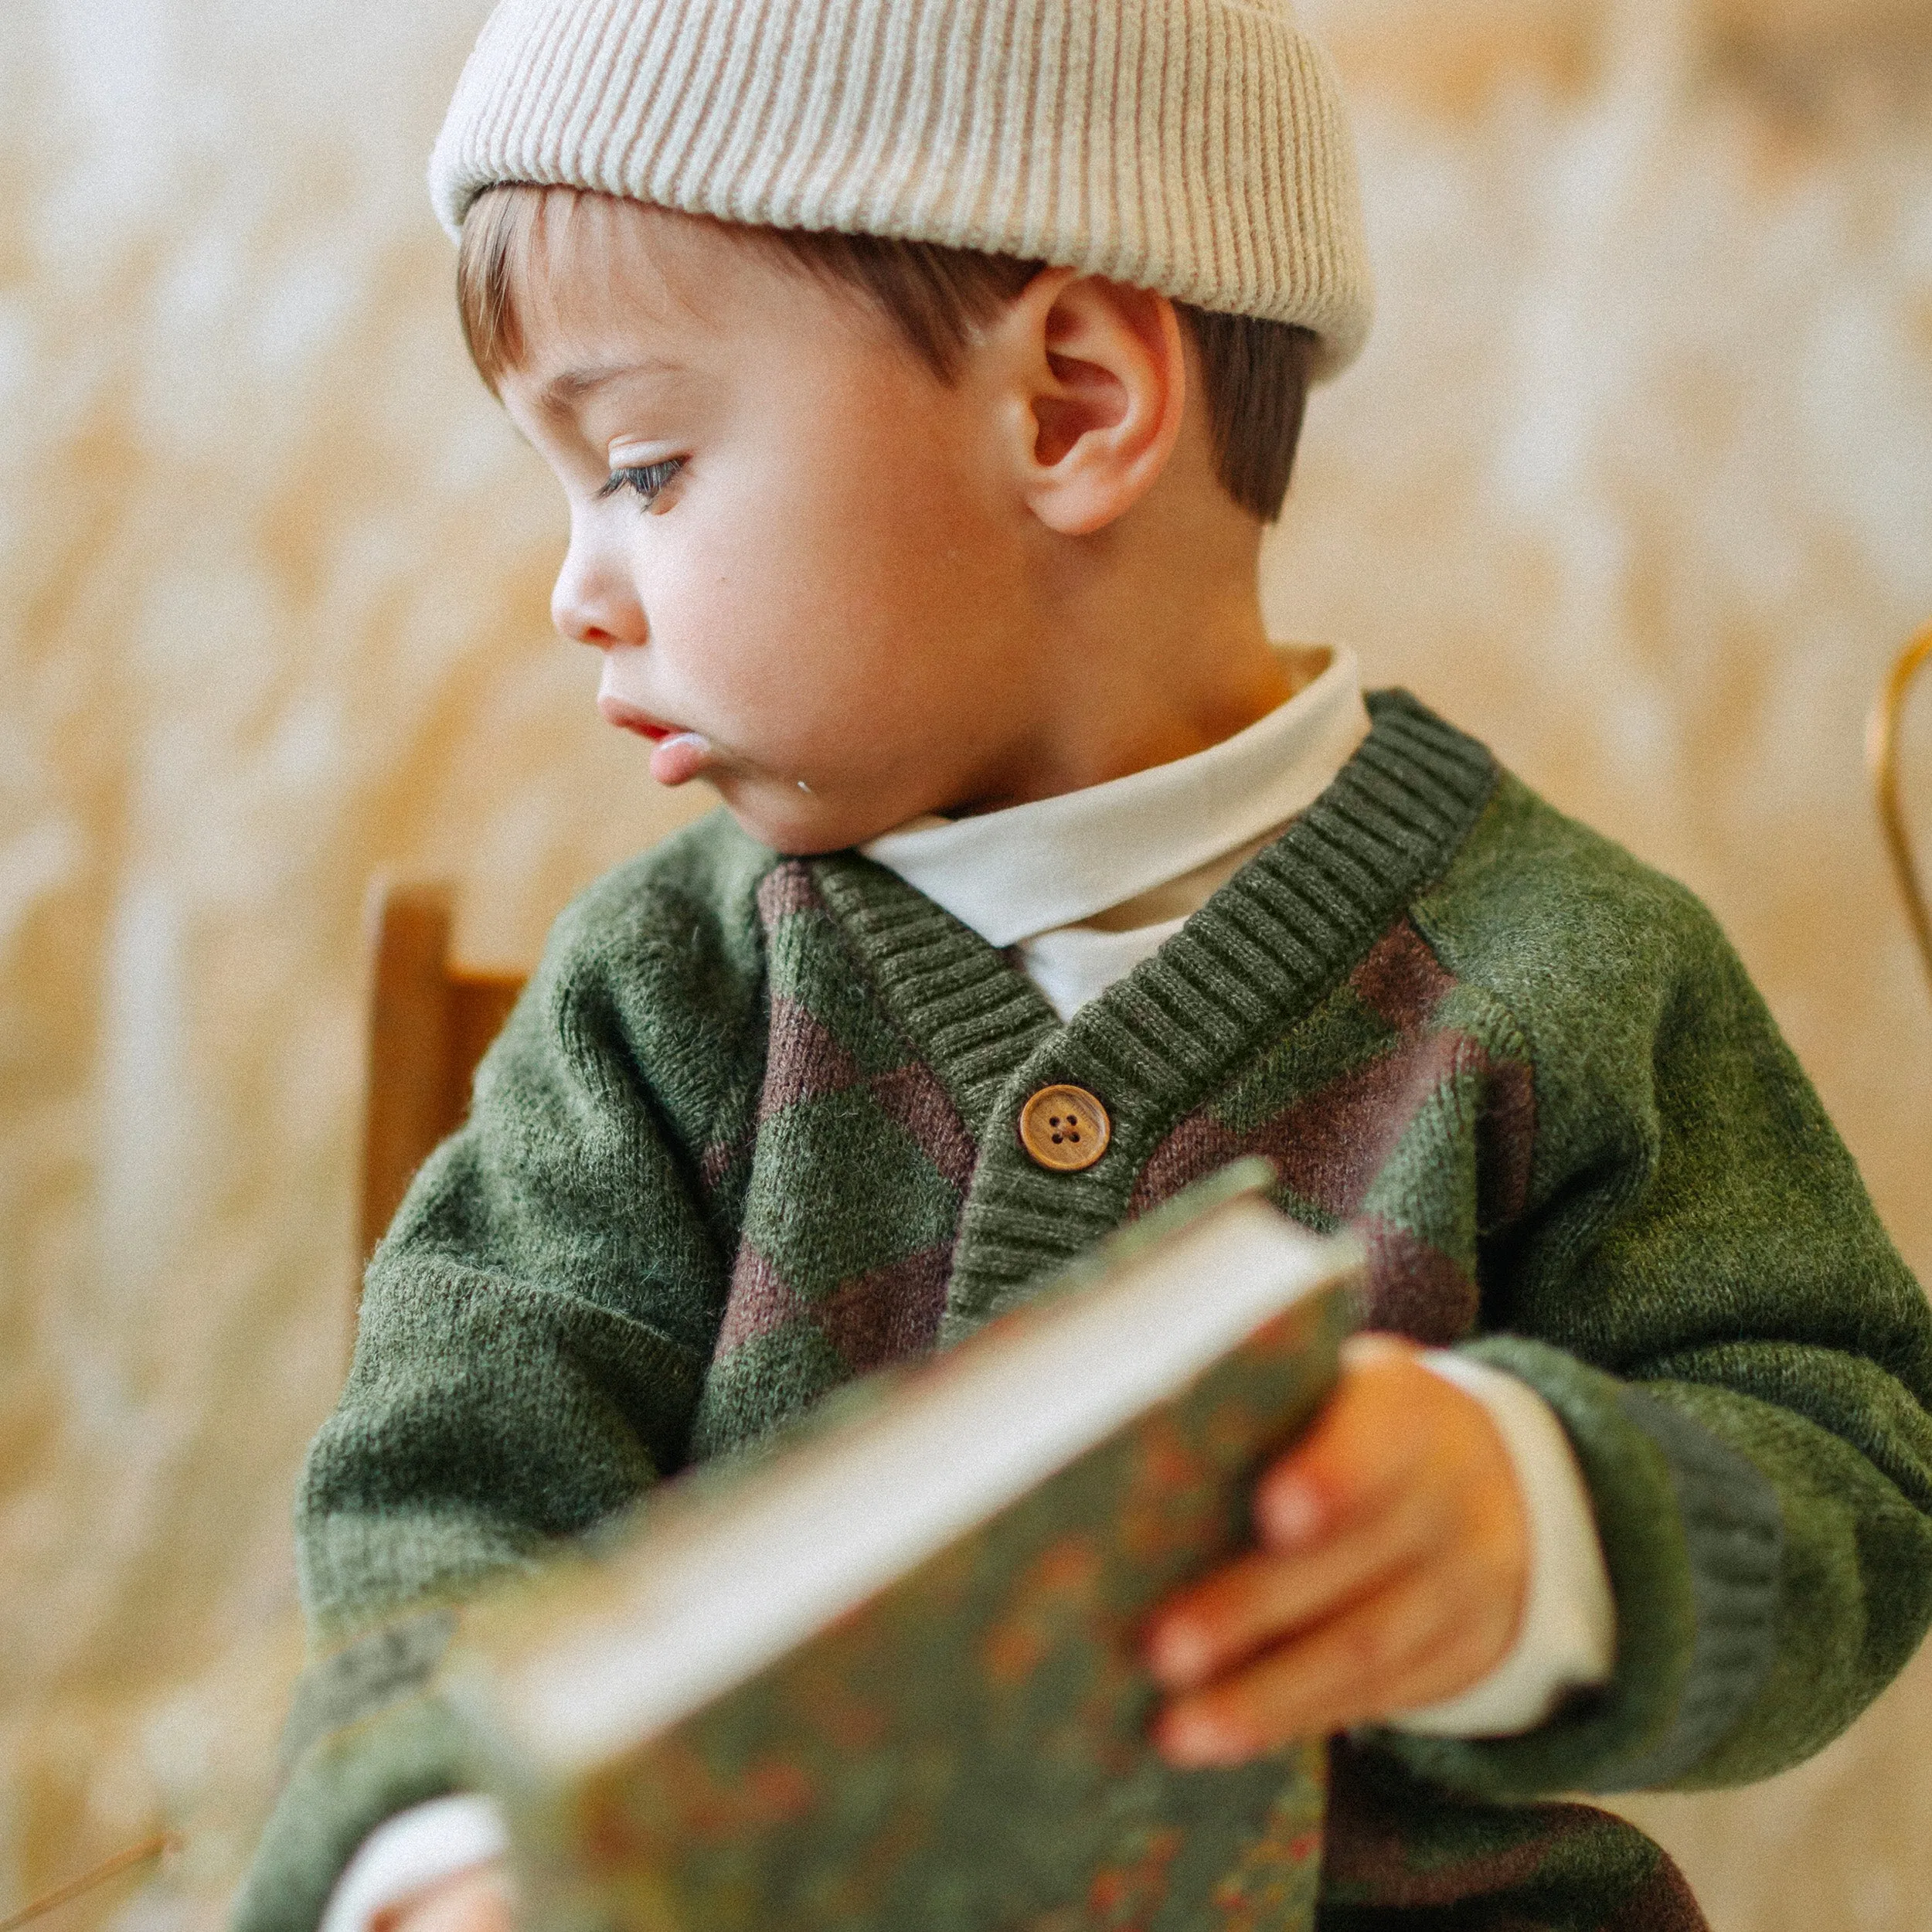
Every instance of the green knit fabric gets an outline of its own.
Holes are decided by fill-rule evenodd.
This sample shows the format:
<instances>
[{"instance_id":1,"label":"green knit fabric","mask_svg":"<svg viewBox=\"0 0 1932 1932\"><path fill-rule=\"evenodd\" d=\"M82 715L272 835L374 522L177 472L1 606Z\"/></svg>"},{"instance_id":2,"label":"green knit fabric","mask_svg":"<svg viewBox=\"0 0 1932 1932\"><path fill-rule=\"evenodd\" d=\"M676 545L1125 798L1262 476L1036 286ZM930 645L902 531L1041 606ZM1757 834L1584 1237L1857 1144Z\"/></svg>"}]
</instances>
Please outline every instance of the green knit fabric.
<instances>
[{"instance_id":1,"label":"green knit fabric","mask_svg":"<svg viewBox=\"0 0 1932 1932\"><path fill-rule=\"evenodd\" d=\"M1932 1615L1932 1318L1873 1216L1851 1161L1711 918L1691 896L1538 801L1475 744L1402 694L1382 695L1368 740L1322 798L1134 971L1064 1026L1011 962L894 876L854 855L781 861L717 815L605 879L570 909L477 1083L470 1120L423 1168L371 1269L353 1372L309 1459L298 1508L301 1577L319 1655L300 1703L306 1743L240 1906L247 1932L308 1932L349 1850L386 1812L437 1789L430 1679L448 1620L421 1614L607 1521L662 1475L770 1434L852 1376L951 1341L1022 1298L1111 1229L1245 1154L1274 1161L1284 1206L1315 1227L1357 1224L1369 1240L1370 1321L1497 1362L1536 1386L1566 1425L1592 1493L1618 1607L1615 1682L1525 1738L1475 1743L1372 1734L1338 1752L1321 1923L1335 1929L1695 1927L1702 1922L1668 1860L1630 1827L1587 1807L1522 1803L1562 1791L1734 1781L1792 1763L1842 1728L1907 1658ZM1061 1080L1099 1094L1115 1128L1103 1161L1073 1175L1035 1166L1015 1130L1026 1097Z\"/></svg>"}]
</instances>

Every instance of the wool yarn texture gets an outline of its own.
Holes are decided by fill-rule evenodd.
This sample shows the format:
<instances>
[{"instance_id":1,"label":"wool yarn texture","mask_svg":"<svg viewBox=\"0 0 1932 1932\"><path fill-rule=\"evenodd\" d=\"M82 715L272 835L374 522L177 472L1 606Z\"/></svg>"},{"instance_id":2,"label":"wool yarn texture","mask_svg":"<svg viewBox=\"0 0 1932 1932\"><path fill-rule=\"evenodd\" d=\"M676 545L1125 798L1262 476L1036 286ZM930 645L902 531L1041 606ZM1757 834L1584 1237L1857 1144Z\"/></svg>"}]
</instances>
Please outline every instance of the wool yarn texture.
<instances>
[{"instance_id":1,"label":"wool yarn texture","mask_svg":"<svg viewBox=\"0 0 1932 1932\"><path fill-rule=\"evenodd\" d=\"M1282 0L502 0L467 63L430 165L437 216L454 237L478 195L504 183L567 185L735 223L926 241L1099 274L1213 311L1299 324L1320 338L1317 373L1332 376L1359 353L1370 325L1372 292L1352 147L1330 63Z\"/></svg>"}]
</instances>

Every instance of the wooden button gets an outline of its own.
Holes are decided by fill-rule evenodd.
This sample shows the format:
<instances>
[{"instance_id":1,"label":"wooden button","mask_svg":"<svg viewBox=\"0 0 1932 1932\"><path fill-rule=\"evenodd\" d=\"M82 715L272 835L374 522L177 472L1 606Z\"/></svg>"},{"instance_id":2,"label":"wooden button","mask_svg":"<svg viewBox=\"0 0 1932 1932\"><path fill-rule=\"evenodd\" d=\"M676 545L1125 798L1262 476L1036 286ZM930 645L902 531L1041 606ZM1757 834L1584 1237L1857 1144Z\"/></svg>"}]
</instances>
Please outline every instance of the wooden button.
<instances>
[{"instance_id":1,"label":"wooden button","mask_svg":"<svg viewBox=\"0 0 1932 1932\"><path fill-rule=\"evenodd\" d=\"M1079 1172L1091 1167L1102 1158L1111 1140L1111 1122L1106 1110L1094 1094L1075 1086L1053 1086L1038 1091L1024 1105L1018 1122L1021 1141L1029 1156L1040 1166L1056 1172Z\"/></svg>"}]
</instances>

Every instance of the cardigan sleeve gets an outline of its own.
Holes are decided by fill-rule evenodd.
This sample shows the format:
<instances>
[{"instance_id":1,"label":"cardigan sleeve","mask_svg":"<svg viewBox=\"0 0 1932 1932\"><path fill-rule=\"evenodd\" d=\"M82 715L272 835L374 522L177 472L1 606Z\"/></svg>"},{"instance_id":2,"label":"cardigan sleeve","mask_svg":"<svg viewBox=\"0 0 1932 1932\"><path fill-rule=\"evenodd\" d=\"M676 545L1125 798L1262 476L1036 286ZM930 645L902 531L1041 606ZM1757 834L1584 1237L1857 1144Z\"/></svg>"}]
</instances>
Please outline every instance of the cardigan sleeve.
<instances>
[{"instance_id":1,"label":"cardigan sleeve","mask_svg":"<svg viewBox=\"0 0 1932 1932\"><path fill-rule=\"evenodd\" d=\"M702 927L658 903L635 910L621 892L595 896L560 920L546 958L479 1070L468 1120L422 1169L369 1267L354 1361L338 1405L311 1445L298 1496L297 1537L304 1605L317 1639L333 1644L393 1608L464 1595L483 1577L522 1566L619 1510L683 1459L685 1437L723 1304L726 1229L700 1174L716 1169L757 1075L743 1064L757 996L706 957Z\"/></svg>"},{"instance_id":2,"label":"cardigan sleeve","mask_svg":"<svg viewBox=\"0 0 1932 1932\"><path fill-rule=\"evenodd\" d=\"M618 874L563 916L539 969L479 1070L468 1119L419 1173L368 1271L354 1360L338 1404L311 1444L298 1493L296 1553L315 1657L298 1686L283 1744L287 1781L236 1908L239 1932L308 1932L344 1866L371 1829L400 1810L457 1788L464 1777L457 1731L434 1685L461 1599L608 1520L680 1464L723 1302L734 1149L757 1091L759 995L753 924L680 889L676 870L696 842L686 838L638 877Z\"/></svg>"},{"instance_id":3,"label":"cardigan sleeve","mask_svg":"<svg viewBox=\"0 0 1932 1932\"><path fill-rule=\"evenodd\" d=\"M1845 1726L1910 1658L1932 1616L1932 1313L1878 1223L1852 1161L1714 920L1691 896L1618 855L1621 865L1569 868L1574 897L1554 910L1572 929L1553 941L1546 886L1518 900L1515 954L1499 968L1468 935L1511 932L1492 904L1472 913L1444 894L1432 940L1489 978L1528 1041L1536 1070L1536 1148L1529 1209L1490 1241L1484 1260L1485 1335L1469 1352L1528 1381L1564 1421L1590 1488L1617 1606L1618 1651L1613 1682L1523 1738L1478 1742L1386 1738L1415 1770L1485 1797L1733 1783L1770 1774L1817 1750Z\"/></svg>"}]
</instances>

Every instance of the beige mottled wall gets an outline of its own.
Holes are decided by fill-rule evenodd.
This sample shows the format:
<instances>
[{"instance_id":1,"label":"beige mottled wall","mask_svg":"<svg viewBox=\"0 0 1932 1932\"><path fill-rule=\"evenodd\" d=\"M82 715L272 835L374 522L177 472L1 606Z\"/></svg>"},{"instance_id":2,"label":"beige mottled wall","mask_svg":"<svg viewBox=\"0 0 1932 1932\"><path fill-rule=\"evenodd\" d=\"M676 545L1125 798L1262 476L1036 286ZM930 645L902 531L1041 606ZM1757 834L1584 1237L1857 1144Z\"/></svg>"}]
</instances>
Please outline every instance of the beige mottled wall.
<instances>
[{"instance_id":1,"label":"beige mottled wall","mask_svg":"<svg viewBox=\"0 0 1932 1932\"><path fill-rule=\"evenodd\" d=\"M484 0L6 0L0 12L0 1908L168 1818L190 1835L170 1873L66 1915L148 1932L211 1926L243 1847L291 1658L287 1500L301 1446L329 1402L342 1358L357 1049L359 896L379 864L457 874L474 954L526 961L566 893L672 821L629 750L590 715L591 665L547 637L544 594L563 526L547 485L467 372L448 311L449 259L418 185L428 141ZM1932 608L1932 13L1913 0L1307 0L1355 100L1384 304L1371 355L1317 406L1295 510L1270 560L1270 599L1284 631L1339 637L1481 733L1546 792L1689 881L1717 906L1842 1125L1909 1257L1932 1275L1932 1015L1888 893L1858 774L1860 719L1884 658ZM1932 1672L1923 1662L1847 1740L1812 1765L1751 1794L1640 1805L1699 1879L1720 1932L1908 1932L1932 1888Z\"/></svg>"}]
</instances>

